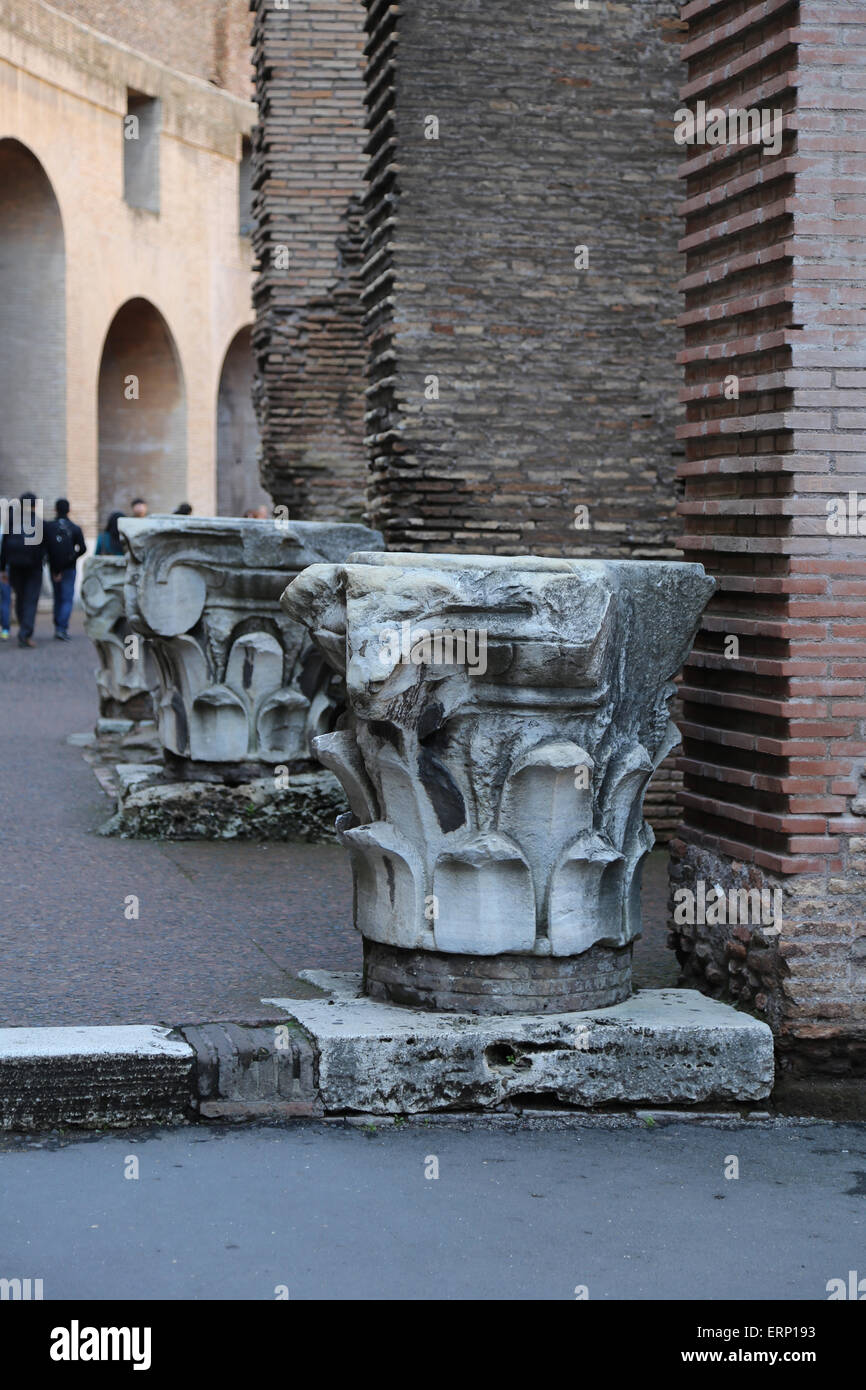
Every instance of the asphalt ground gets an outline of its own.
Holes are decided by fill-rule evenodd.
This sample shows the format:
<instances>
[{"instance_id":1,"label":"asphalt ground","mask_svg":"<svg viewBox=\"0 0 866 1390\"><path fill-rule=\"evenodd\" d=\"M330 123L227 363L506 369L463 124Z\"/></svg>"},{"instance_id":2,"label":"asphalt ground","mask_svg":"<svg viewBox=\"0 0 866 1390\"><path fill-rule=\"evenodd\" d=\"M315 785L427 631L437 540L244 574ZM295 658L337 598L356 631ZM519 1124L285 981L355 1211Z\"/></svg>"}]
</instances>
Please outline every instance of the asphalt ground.
<instances>
[{"instance_id":1,"label":"asphalt ground","mask_svg":"<svg viewBox=\"0 0 866 1390\"><path fill-rule=\"evenodd\" d=\"M96 656L75 611L69 644L53 641L49 614L38 615L35 650L18 650L14 637L0 645L0 1026L135 1023L179 1024L224 1019L251 1021L279 1016L259 1002L264 996L280 997L291 978L304 968L361 969L360 939L352 928L351 874L347 856L339 846L248 842L150 842L102 838L96 833L112 807L69 735L91 730L97 717ZM636 984L657 987L677 983L676 961L666 946L666 855L653 854L644 878L644 938L636 948ZM130 894L139 898L139 920L127 920L124 907Z\"/></svg>"},{"instance_id":2,"label":"asphalt ground","mask_svg":"<svg viewBox=\"0 0 866 1390\"><path fill-rule=\"evenodd\" d=\"M866 1273L866 1127L854 1125L710 1125L682 1122L622 1127L580 1125L566 1130L423 1124L387 1127L295 1122L288 1126L196 1127L80 1137L8 1137L0 1143L0 1277L42 1279L44 1299L194 1300L355 1299L464 1300L748 1300L747 1321L762 1324L761 1300L828 1300L828 1281ZM708 1310L706 1322L716 1326L722 1314Z\"/></svg>"}]
</instances>

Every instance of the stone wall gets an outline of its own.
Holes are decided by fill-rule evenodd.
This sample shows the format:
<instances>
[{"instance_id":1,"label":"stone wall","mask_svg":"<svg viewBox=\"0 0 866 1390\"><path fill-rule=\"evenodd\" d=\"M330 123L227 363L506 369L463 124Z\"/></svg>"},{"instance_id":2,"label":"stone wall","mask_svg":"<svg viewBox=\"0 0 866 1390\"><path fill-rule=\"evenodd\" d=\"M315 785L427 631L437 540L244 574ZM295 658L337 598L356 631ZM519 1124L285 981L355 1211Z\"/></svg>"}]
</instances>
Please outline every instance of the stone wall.
<instances>
[{"instance_id":1,"label":"stone wall","mask_svg":"<svg viewBox=\"0 0 866 1390\"><path fill-rule=\"evenodd\" d=\"M246 100L252 97L252 76L249 47L250 19L246 0L132 0L52 0L52 8L158 61L221 87Z\"/></svg>"},{"instance_id":2,"label":"stone wall","mask_svg":"<svg viewBox=\"0 0 866 1390\"><path fill-rule=\"evenodd\" d=\"M251 0L255 16L253 39L259 120L253 136L255 247L258 274L254 291L256 315L253 344L257 370L255 392L262 446L262 481L276 503L287 504L293 517L310 520L360 520L365 510L366 462L363 439L365 357L359 275L363 244L362 197L365 165L363 119L363 12L359 0L293 0L289 8L276 10L270 0Z\"/></svg>"},{"instance_id":3,"label":"stone wall","mask_svg":"<svg viewBox=\"0 0 866 1390\"><path fill-rule=\"evenodd\" d=\"M719 579L681 689L685 714L685 827L676 846L675 886L746 883L782 892L781 927L753 948L753 934L741 924L703 925L674 933L689 978L767 1015L777 1031L784 1068L838 1075L866 1064L866 826L862 776L866 758L866 622L866 520L859 524L848 494L864 487L866 447L866 275L864 265L866 146L866 8L844 0L713 3L695 0L682 11L688 20L686 99L724 108L780 110L785 128L781 143L694 145L686 166L685 388L683 550Z\"/></svg>"},{"instance_id":4,"label":"stone wall","mask_svg":"<svg viewBox=\"0 0 866 1390\"><path fill-rule=\"evenodd\" d=\"M678 151L671 136L677 95L679 22L674 0L654 0L637 8L598 2L584 12L561 0L532 17L518 0L487 8L476 0L418 1L403 11L374 0L299 0L286 11L252 0L259 122L254 139L257 276L254 338L263 481L273 497L303 519L374 517L390 548L673 558L675 526L676 326ZM661 839L676 825L676 770L666 763L647 803ZM576 246L587 245L589 269L575 269ZM363 286L358 277L364 232Z\"/></svg>"},{"instance_id":5,"label":"stone wall","mask_svg":"<svg viewBox=\"0 0 866 1390\"><path fill-rule=\"evenodd\" d=\"M162 320L182 389L185 423L167 457L173 473L149 500L164 507L188 500L197 512L214 511L216 487L216 409L221 367L231 341L251 319L251 241L240 234L239 181L242 143L255 117L251 103L130 48L132 29L118 42L37 0L3 0L0 20L0 302L10 308L9 332L0 348L0 411L4 424L0 450L0 496L11 496L25 485L47 498L48 512L59 494L70 498L74 515L93 539L115 482L122 485L124 511L129 509L130 478L137 474L131 439L147 437L166 403L145 336L129 344L140 389L137 399L120 397L136 428L125 432L128 472L113 478L111 441L120 442L99 387L109 381L106 342L133 300L148 306L139 323ZM134 206L124 197L125 125L130 93L144 93L159 107L158 201L155 207ZM142 471L131 493L149 496L150 478ZM162 10L146 11L155 27Z\"/></svg>"},{"instance_id":6,"label":"stone wall","mask_svg":"<svg viewBox=\"0 0 866 1390\"><path fill-rule=\"evenodd\" d=\"M639 6L597 2L580 12L570 0L557 0L535 12L521 0L488 5L478 0L416 0L406 8L366 0L368 37L367 102L370 129L364 293L370 348L368 443L373 467L371 517L393 548L640 557L675 556L674 481L678 386L672 366L679 343L676 325L678 153L671 134L677 101L679 20L673 0L643 0ZM588 507L587 529L574 529L575 506ZM577 246L587 247L588 269L575 269Z\"/></svg>"}]
</instances>

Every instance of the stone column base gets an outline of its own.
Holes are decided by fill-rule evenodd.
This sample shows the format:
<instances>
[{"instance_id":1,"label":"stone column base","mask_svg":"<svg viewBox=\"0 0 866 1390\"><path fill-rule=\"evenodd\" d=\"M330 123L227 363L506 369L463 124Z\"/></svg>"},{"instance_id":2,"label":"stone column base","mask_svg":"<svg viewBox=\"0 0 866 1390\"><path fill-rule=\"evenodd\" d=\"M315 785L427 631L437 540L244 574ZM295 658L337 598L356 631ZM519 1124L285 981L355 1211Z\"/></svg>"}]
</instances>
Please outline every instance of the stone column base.
<instances>
[{"instance_id":1,"label":"stone column base","mask_svg":"<svg viewBox=\"0 0 866 1390\"><path fill-rule=\"evenodd\" d=\"M623 1002L631 993L632 945L616 949L597 945L578 956L560 957L522 954L472 955L404 949L364 939L364 993L372 999L404 1006L448 1012L496 1015L517 1013L552 1014L607 1007Z\"/></svg>"},{"instance_id":2,"label":"stone column base","mask_svg":"<svg viewBox=\"0 0 866 1390\"><path fill-rule=\"evenodd\" d=\"M531 1013L478 1017L399 1008L362 996L359 974L310 970L301 972L301 979L323 991L320 998L265 999L296 1021L315 1053L316 1100L325 1113L413 1114L444 1110L485 1110L532 1103L588 1108L612 1105L733 1103L766 1099L773 1084L773 1038L766 1024L691 990L643 990L611 1009L546 1016Z\"/></svg>"},{"instance_id":3,"label":"stone column base","mask_svg":"<svg viewBox=\"0 0 866 1390\"><path fill-rule=\"evenodd\" d=\"M171 781L160 764L118 764L114 770L114 792L118 809L100 829L102 835L141 839L232 839L335 842L334 820L347 809L343 792L335 777L321 768L289 776L287 786L277 786L272 776L230 786L221 782Z\"/></svg>"}]
</instances>

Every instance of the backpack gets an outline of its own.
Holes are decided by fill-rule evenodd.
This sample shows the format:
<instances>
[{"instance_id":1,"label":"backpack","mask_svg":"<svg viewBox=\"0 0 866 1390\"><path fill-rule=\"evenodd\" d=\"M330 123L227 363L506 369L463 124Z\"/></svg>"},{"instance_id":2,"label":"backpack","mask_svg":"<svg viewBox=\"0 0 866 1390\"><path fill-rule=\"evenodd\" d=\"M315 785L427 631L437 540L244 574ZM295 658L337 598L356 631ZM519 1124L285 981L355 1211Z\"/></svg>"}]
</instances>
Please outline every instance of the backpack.
<instances>
[{"instance_id":1,"label":"backpack","mask_svg":"<svg viewBox=\"0 0 866 1390\"><path fill-rule=\"evenodd\" d=\"M61 517L54 521L46 530L46 536L49 559L52 570L59 572L75 566L78 556L75 539L75 526L65 518Z\"/></svg>"}]
</instances>

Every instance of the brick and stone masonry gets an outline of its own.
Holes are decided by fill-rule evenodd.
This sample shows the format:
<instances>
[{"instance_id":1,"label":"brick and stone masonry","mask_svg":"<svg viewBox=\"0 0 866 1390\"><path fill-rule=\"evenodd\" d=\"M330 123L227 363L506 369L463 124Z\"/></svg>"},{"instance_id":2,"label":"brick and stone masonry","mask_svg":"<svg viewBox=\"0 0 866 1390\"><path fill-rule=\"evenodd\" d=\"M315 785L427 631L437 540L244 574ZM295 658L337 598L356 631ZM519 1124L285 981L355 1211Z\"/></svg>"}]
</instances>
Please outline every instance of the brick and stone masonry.
<instances>
[{"instance_id":1,"label":"brick and stone masonry","mask_svg":"<svg viewBox=\"0 0 866 1390\"><path fill-rule=\"evenodd\" d=\"M866 6L842 0L695 1L685 5L686 104L783 111L782 143L689 147L685 175L684 372L683 550L719 581L684 681L684 829L675 844L674 886L765 887L783 893L780 932L744 924L677 926L676 948L689 979L768 1018L778 1035L782 1089L795 1090L802 1073L862 1074L866 1060L866 797L864 793L866 637L866 524L848 521L851 492L866 492L866 275L863 250L866 222Z\"/></svg>"},{"instance_id":2,"label":"brick and stone masonry","mask_svg":"<svg viewBox=\"0 0 866 1390\"><path fill-rule=\"evenodd\" d=\"M422 0L402 9L373 0L301 0L284 11L258 0L253 34L260 121L254 138L257 279L255 345L264 485L299 518L354 518L362 514L369 470L369 515L392 549L674 558L677 385L670 368L678 346L676 325L678 153L670 134L677 97L679 17L673 0L626 7L597 3L584 12L561 0L532 17L518 0L487 8L468 0L443 6ZM661 839L676 826L675 771L666 764L648 793L648 813ZM589 268L574 268L579 244L588 247ZM578 506L588 507L587 529L574 528ZM367 237L361 291L359 254L364 226ZM276 247L288 252L288 268L278 269Z\"/></svg>"},{"instance_id":3,"label":"brick and stone masonry","mask_svg":"<svg viewBox=\"0 0 866 1390\"><path fill-rule=\"evenodd\" d=\"M634 7L556 3L535 17L517 0L490 8L462 0L443 8L431 0L401 8L366 0L368 148L364 306L369 343L367 437L371 463L370 515L391 548L631 558L675 558L676 388L670 366L678 346L676 326L678 152L669 134L679 78L677 6L662 0ZM659 840L667 839L678 823L676 767L666 762L648 791L647 812ZM588 268L576 269L580 245L587 248Z\"/></svg>"},{"instance_id":4,"label":"brick and stone masonry","mask_svg":"<svg viewBox=\"0 0 866 1390\"><path fill-rule=\"evenodd\" d=\"M253 241L258 271L254 292L256 320L252 343L256 362L255 395L262 442L261 479L276 503L288 506L292 517L303 520L360 521L365 510L366 460L363 439L365 349L359 279L363 242L363 11L359 0L296 0L278 10L272 0L251 0L254 17L253 46L259 119L254 135Z\"/></svg>"},{"instance_id":5,"label":"brick and stone masonry","mask_svg":"<svg viewBox=\"0 0 866 1390\"><path fill-rule=\"evenodd\" d=\"M404 7L366 0L368 148L364 306L370 349L367 436L372 465L371 515L392 548L639 558L675 557L674 459L678 387L670 368L678 345L676 327L678 153L670 134L677 95L679 18L675 4L658 0L634 6L593 3L584 12L561 0L534 12L519 0L486 6L475 0L416 0ZM589 507L588 530L573 527L578 504ZM588 268L575 268L581 245L587 248Z\"/></svg>"},{"instance_id":6,"label":"brick and stone masonry","mask_svg":"<svg viewBox=\"0 0 866 1390\"><path fill-rule=\"evenodd\" d=\"M674 481L680 408L670 365L679 344L676 326L678 151L670 135L677 100L679 17L673 0L651 0L637 8L599 2L582 11L560 0L535 17L517 0L486 8L471 0L417 0L405 9L376 0L299 0L279 9L272 0L251 0L259 123L254 134L257 389L266 486L302 519L325 519L347 500L362 506L370 454L370 509L390 548L507 551L628 558L676 558ZM574 527L578 506L588 507L588 527ZM589 265L577 269L577 248L586 245Z\"/></svg>"}]
</instances>

